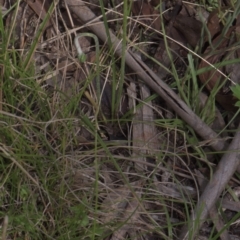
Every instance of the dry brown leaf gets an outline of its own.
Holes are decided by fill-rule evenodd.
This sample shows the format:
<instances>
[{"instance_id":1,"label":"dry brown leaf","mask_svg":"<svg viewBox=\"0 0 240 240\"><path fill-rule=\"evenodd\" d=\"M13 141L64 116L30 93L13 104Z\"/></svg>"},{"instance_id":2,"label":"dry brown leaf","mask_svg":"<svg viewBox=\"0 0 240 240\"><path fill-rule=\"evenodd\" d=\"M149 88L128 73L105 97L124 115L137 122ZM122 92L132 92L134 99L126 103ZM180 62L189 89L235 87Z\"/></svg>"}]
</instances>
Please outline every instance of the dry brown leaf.
<instances>
[{"instance_id":1,"label":"dry brown leaf","mask_svg":"<svg viewBox=\"0 0 240 240\"><path fill-rule=\"evenodd\" d=\"M162 1L160 0L151 0L149 1L153 7L155 7L159 6L160 3L161 5Z\"/></svg>"},{"instance_id":2,"label":"dry brown leaf","mask_svg":"<svg viewBox=\"0 0 240 240\"><path fill-rule=\"evenodd\" d=\"M210 109L207 109L206 115L209 116L214 114L214 119L213 121L210 125L213 130L218 131L225 128L225 122L222 115L218 109L216 108L214 113L212 113ZM200 93L198 97L200 108L201 109L202 109L206 106L208 99L207 95L205 93L201 92Z\"/></svg>"},{"instance_id":3,"label":"dry brown leaf","mask_svg":"<svg viewBox=\"0 0 240 240\"><path fill-rule=\"evenodd\" d=\"M226 35L223 37L221 33L222 25L218 16L219 10L214 10L209 16L207 25L210 36L212 39L212 46L218 44L217 50L221 50L221 52L216 54L213 53L210 46L205 50L204 54L204 58L207 62L202 60L199 65L199 69L204 68L209 66L208 62L213 65L221 61L221 59L228 53L224 50L229 44L230 37L235 30L236 37L238 35L239 21L239 17L237 18L237 22L236 27L230 27ZM223 83L224 79L225 80L221 73L216 70L217 69L212 68L212 69L204 73L199 75L200 80L206 87L210 92L214 89L213 88ZM232 111L236 110L235 105L236 99L230 94L225 94L225 89L223 88L216 94L216 100L227 110ZM232 64L225 67L225 69L222 67L218 69L223 72L230 77L232 81L237 83L239 80L239 64ZM238 51L228 54L227 59L233 59L238 57L239 48ZM206 36L206 42L207 40L209 36ZM220 45L218 42L221 40Z\"/></svg>"},{"instance_id":4,"label":"dry brown leaf","mask_svg":"<svg viewBox=\"0 0 240 240\"><path fill-rule=\"evenodd\" d=\"M211 47L209 46L206 50L204 54L204 58L206 61L202 60L199 65L199 69L208 67L209 65L207 62L211 63L213 65L219 62L223 58L225 53L224 49L228 46L230 36L236 28L232 27L231 26L225 36L219 36L213 40L213 45L218 44L219 39L223 39L219 45L217 49L218 50L222 49L221 50L221 52L216 54L212 53ZM211 69L199 75L200 80L206 87L210 92L216 87L223 83L224 79L224 78L220 72L213 68L211 68ZM232 95L230 94L225 94L223 88L216 94L216 100L227 110L232 111L236 110L234 105L236 101ZM223 71L223 68L219 68L220 71Z\"/></svg>"},{"instance_id":5,"label":"dry brown leaf","mask_svg":"<svg viewBox=\"0 0 240 240\"><path fill-rule=\"evenodd\" d=\"M175 27L184 37L187 44L194 48L196 47L201 36L202 23L194 18L195 17L190 17L181 15L177 15L173 23L173 27Z\"/></svg>"},{"instance_id":6,"label":"dry brown leaf","mask_svg":"<svg viewBox=\"0 0 240 240\"><path fill-rule=\"evenodd\" d=\"M41 20L44 20L45 16L46 18L47 12L44 7L41 1L39 0L25 0L27 3L31 8L38 16ZM49 23L46 24L49 25Z\"/></svg>"},{"instance_id":7,"label":"dry brown leaf","mask_svg":"<svg viewBox=\"0 0 240 240\"><path fill-rule=\"evenodd\" d=\"M47 10L45 10L49 8L49 5L47 1L45 1L45 7L41 0L25 0L27 3L40 19L43 20L47 17ZM51 30L53 29L49 28L51 24L55 27L56 34L57 32L56 27L54 22L53 21L51 17L50 18L47 23L46 22L45 28L47 32L47 37L48 39L52 37L53 34Z\"/></svg>"},{"instance_id":8,"label":"dry brown leaf","mask_svg":"<svg viewBox=\"0 0 240 240\"><path fill-rule=\"evenodd\" d=\"M214 39L215 35L219 33L222 28L222 27L219 20L218 13L219 15L219 10L217 9L213 11L212 11L209 16L208 18L207 25L208 30L210 34L210 37L211 39ZM209 36L206 36L206 41L209 37Z\"/></svg>"},{"instance_id":9,"label":"dry brown leaf","mask_svg":"<svg viewBox=\"0 0 240 240\"><path fill-rule=\"evenodd\" d=\"M175 40L174 42L168 39L168 48L167 50L164 41L160 41L159 45L155 54L154 57L158 62L164 66L157 66L157 70L155 70L161 78L164 78L168 72L166 68L168 69L171 64L171 61L173 61L179 56L186 57L186 51L181 49L183 48L179 44L175 42L176 41L178 42L182 45L188 46L189 45L194 48L196 47L201 35L202 23L194 18L193 16L184 16L183 14L179 14L172 18L170 14L165 16L169 22L166 28L166 35L171 38ZM169 58L168 54L169 49L171 49L172 59Z\"/></svg>"},{"instance_id":10,"label":"dry brown leaf","mask_svg":"<svg viewBox=\"0 0 240 240\"><path fill-rule=\"evenodd\" d=\"M170 59L168 53L169 52L166 48L165 44L163 40L160 40L158 47L154 56L154 58L162 65L157 65L155 70L160 78L162 78L167 77L165 76L171 72L169 70L171 63L172 60L174 61L178 56L178 54L182 48L181 47L180 45L173 41L168 41L168 48L171 50L172 58L173 59ZM184 45L186 44L186 42L182 35L174 28L168 28L167 30L166 28L167 34L168 36L179 42Z\"/></svg>"},{"instance_id":11,"label":"dry brown leaf","mask_svg":"<svg viewBox=\"0 0 240 240\"><path fill-rule=\"evenodd\" d=\"M139 16L139 17L138 21L144 24L145 25L149 26L157 31L160 31L161 29L161 19L158 11L156 11L150 3L146 1L134 1L132 5L132 11L135 16Z\"/></svg>"}]
</instances>

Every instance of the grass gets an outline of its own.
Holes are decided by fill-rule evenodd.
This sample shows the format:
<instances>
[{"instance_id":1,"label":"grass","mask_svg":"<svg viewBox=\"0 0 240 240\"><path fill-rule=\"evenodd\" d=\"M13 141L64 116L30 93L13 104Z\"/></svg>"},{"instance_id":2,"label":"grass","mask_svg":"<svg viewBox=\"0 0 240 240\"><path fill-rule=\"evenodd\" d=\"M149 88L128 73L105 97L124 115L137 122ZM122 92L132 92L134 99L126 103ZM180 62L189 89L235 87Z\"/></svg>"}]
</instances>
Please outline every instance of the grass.
<instances>
[{"instance_id":1,"label":"grass","mask_svg":"<svg viewBox=\"0 0 240 240\"><path fill-rule=\"evenodd\" d=\"M103 47L100 56L101 60L98 71L111 80L112 95L110 116L106 123L96 114L94 106L86 97L86 92L90 93L90 98L97 103L98 99L92 92L95 75L95 66L92 62L87 78L78 91L67 93L61 85L49 86L48 82L43 80L46 74L55 73L54 65L48 66L48 73L38 72L34 60L36 50L42 40L44 26L47 22L48 16L37 29L35 40L26 52L14 47L14 27L9 31L5 29L3 19L0 17L1 41L0 65L2 69L0 123L0 173L0 218L3 219L1 233L3 239L106 239L110 236L119 236L126 230L125 239L139 239L144 236L156 236L160 239L174 239L177 235L177 230L188 221L191 211L195 206L199 193L193 170L196 166L207 168L211 173L213 164L208 162L205 146L191 128L179 118L152 92L146 99L140 99L140 94L136 95L137 101L135 107L119 114L126 88L129 84L126 80L127 74L124 55L131 38L129 34L130 8L128 1L124 0L123 19L117 23L121 32L115 34L123 37L123 56L120 61L114 55L113 49ZM200 107L196 99L202 90L197 81L198 73L195 56L188 54L188 66L183 76L179 77L178 70L172 61L173 78L170 84L172 88L177 90L192 109L209 125L214 121L215 112L214 91L208 99L204 108ZM147 105L151 107L156 117L154 124L157 130L157 138L161 143L159 149L149 149L145 146L124 145L127 141L107 141L103 130L119 128L131 139L132 125L139 123L149 125L148 116L141 120L134 118L136 111ZM107 30L109 28L103 2L99 1ZM141 164L145 161L145 171L135 170L135 163ZM62 39L73 39L66 28ZM52 5L49 12L57 12L57 7ZM214 230L210 239L216 239L218 235ZM64 82L68 80L66 76L62 75ZM75 60L74 64L79 68L79 63ZM132 148L136 150L134 157ZM17 24L16 19L11 25ZM87 135L92 140L86 139Z\"/></svg>"}]
</instances>

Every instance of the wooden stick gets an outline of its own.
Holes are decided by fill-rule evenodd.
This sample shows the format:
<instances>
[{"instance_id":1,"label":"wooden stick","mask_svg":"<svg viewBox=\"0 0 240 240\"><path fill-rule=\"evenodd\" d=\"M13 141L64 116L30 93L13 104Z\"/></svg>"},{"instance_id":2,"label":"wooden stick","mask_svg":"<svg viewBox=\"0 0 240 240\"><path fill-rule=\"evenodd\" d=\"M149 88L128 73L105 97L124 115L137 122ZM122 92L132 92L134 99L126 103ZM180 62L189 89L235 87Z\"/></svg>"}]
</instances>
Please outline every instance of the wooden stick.
<instances>
[{"instance_id":1,"label":"wooden stick","mask_svg":"<svg viewBox=\"0 0 240 240\"><path fill-rule=\"evenodd\" d=\"M167 86L161 79L129 50L125 52L126 64L154 91L167 102L172 109L190 126L193 128L196 133L209 143L213 149L219 152L224 150L227 146L223 139L222 139L207 125ZM208 214L210 209L215 203L225 186L236 170L236 169L239 164L239 153L237 152L240 147L240 132L237 132L234 139L229 147L228 152L222 158L212 179L207 186L200 199L198 206L191 217L194 220L197 212L200 220L198 227L195 228L194 233L199 229L203 221ZM70 10L76 14L89 29L93 32L104 42L108 42L108 36L103 22L96 20L95 14L85 5L83 1L69 0L65 0ZM121 57L122 55L122 48L121 41L110 31L111 48L112 46L116 54ZM194 222L195 221L190 222L190 226L184 227L180 238L183 239L188 235L188 229L194 227ZM201 209L202 205L204 209Z\"/></svg>"}]
</instances>

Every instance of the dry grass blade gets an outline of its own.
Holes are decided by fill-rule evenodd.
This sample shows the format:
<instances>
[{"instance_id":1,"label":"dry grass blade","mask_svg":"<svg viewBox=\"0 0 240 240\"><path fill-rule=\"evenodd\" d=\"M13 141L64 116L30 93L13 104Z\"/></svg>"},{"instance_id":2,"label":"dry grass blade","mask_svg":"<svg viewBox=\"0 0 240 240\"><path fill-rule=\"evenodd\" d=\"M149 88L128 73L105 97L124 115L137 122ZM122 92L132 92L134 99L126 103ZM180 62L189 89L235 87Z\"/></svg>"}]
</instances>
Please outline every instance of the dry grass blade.
<instances>
[{"instance_id":1,"label":"dry grass blade","mask_svg":"<svg viewBox=\"0 0 240 240\"><path fill-rule=\"evenodd\" d=\"M199 53L204 53L208 46L204 38L207 25L201 18L202 28L197 21L197 8L191 9L183 1L138 1L78 0L54 1L50 7L48 2L26 0L21 2L13 0L8 14L2 20L2 53L0 72L2 79L0 92L1 138L0 146L1 186L0 191L2 239L102 239L106 240L137 239L151 240L156 239L170 240L179 238L181 228L186 224L188 228L183 230L187 239L194 239L195 232L201 236L197 239L231 239L233 234L238 235L240 184L240 178L237 174L224 186L233 173L239 161L226 154L216 169L220 159L230 145L229 151L236 150L240 144L229 144L238 130L234 116L231 127L219 105L215 104L215 91L208 96L201 96L204 87L199 80L206 70L212 68L222 80L220 70L227 74L233 71L232 61L238 63L230 48L224 62L211 61L211 52L201 57ZM197 170L205 175L205 183L198 183ZM78 51L81 45L85 58L81 57ZM225 65L229 62L231 68L226 72ZM221 182L216 178L221 174ZM239 157L235 151L233 157ZM93 35L95 43L90 39Z\"/></svg>"},{"instance_id":2,"label":"dry grass blade","mask_svg":"<svg viewBox=\"0 0 240 240\"><path fill-rule=\"evenodd\" d=\"M22 172L35 184L37 185L35 186L39 186L38 182L30 175L26 169L24 169L24 168L16 159L12 157L10 152L9 149L8 149L2 144L0 144L0 151L8 158L20 169L21 169Z\"/></svg>"}]
</instances>

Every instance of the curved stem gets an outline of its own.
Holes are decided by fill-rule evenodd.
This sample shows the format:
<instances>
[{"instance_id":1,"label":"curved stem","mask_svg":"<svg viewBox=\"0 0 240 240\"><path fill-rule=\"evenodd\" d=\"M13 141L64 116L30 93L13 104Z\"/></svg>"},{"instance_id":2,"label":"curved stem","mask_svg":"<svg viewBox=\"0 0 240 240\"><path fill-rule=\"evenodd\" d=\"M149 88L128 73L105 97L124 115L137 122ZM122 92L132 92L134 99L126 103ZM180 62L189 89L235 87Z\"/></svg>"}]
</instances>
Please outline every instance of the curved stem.
<instances>
[{"instance_id":1,"label":"curved stem","mask_svg":"<svg viewBox=\"0 0 240 240\"><path fill-rule=\"evenodd\" d=\"M74 42L75 45L77 50L79 59L81 62L85 62L86 58L86 56L83 51L79 43L79 38L84 37L89 37L93 38L95 42L96 54L96 83L97 93L97 97L99 101L99 107L100 105L100 81L99 64L99 56L100 54L99 43L98 39L96 35L91 33L80 33L75 37Z\"/></svg>"}]
</instances>

